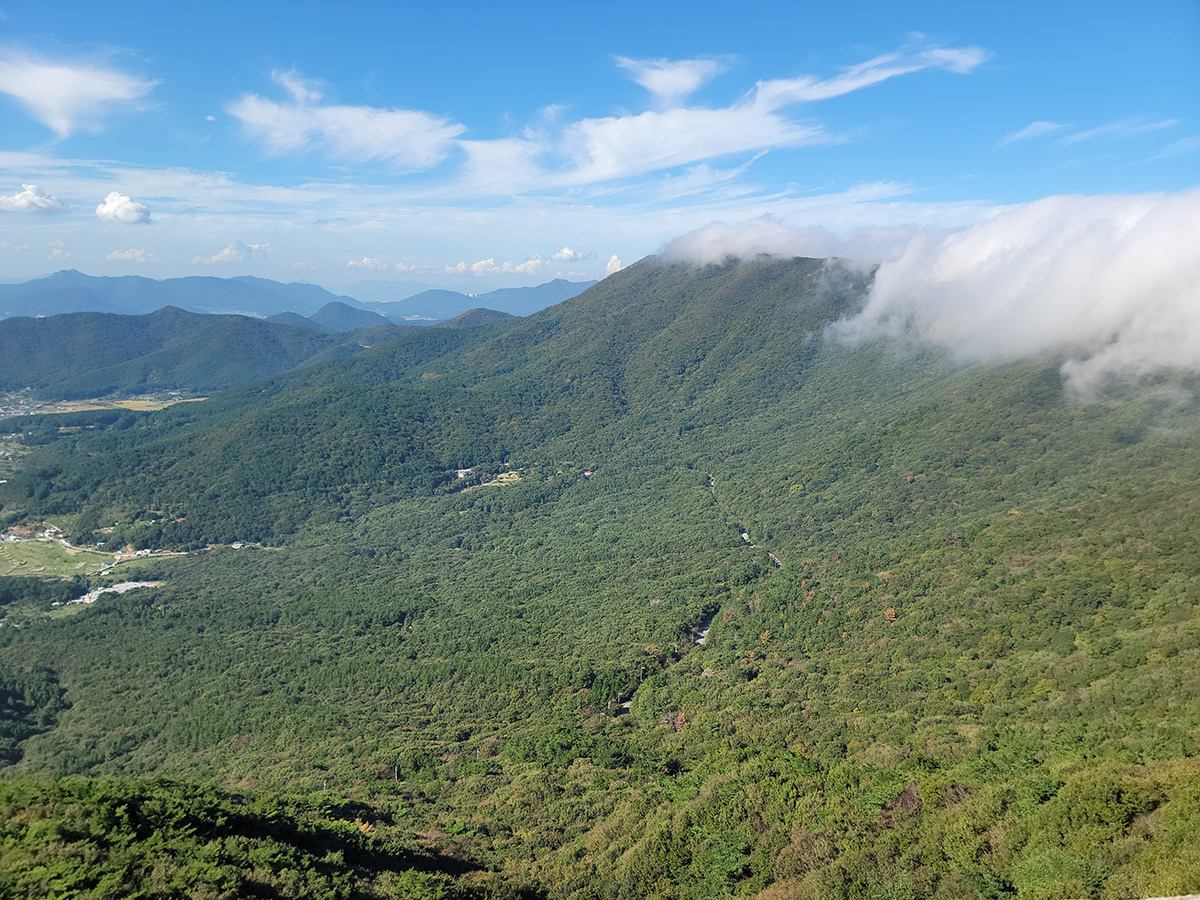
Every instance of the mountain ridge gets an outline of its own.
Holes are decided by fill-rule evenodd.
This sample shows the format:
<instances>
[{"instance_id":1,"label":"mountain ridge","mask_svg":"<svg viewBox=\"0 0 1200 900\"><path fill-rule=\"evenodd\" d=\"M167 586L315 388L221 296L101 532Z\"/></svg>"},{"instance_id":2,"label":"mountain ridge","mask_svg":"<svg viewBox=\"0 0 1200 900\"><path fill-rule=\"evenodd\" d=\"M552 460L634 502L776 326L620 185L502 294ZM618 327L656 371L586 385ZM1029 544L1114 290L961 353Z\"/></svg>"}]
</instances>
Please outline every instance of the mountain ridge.
<instances>
[{"instance_id":1,"label":"mountain ridge","mask_svg":"<svg viewBox=\"0 0 1200 900\"><path fill-rule=\"evenodd\" d=\"M1165 895L1195 889L1200 696L1192 685L1200 656L1200 420L1187 383L1164 380L1085 403L1065 392L1060 358L971 366L910 341L841 339L829 327L861 310L871 279L823 260L787 259L694 268L644 260L562 304L490 329L424 328L338 361L293 371L154 414L99 413L11 420L22 462L0 491L4 521L55 521L77 541L189 551L127 564L159 584L57 619L35 611L0 632L0 679L20 696L12 773L169 776L361 803L362 820L415 833L550 897L710 898L977 898Z\"/></svg>"},{"instance_id":2,"label":"mountain ridge","mask_svg":"<svg viewBox=\"0 0 1200 900\"><path fill-rule=\"evenodd\" d=\"M169 305L149 314L132 316L115 313L78 312L38 318L16 317L0 320L0 391L18 391L28 388L41 398L63 400L168 390L205 394L268 377L310 362L352 354L362 349L362 339L372 344L410 329L382 322L383 332L375 331L375 317L371 317L372 327L329 335L315 323L304 325L243 316L193 313Z\"/></svg>"},{"instance_id":3,"label":"mountain ridge","mask_svg":"<svg viewBox=\"0 0 1200 900\"><path fill-rule=\"evenodd\" d=\"M121 314L146 314L169 304L196 312L251 315L265 317L288 311L309 317L330 304L339 303L357 310L370 311L395 324L404 324L405 317L434 320L450 318L472 308L495 303L482 303L473 295L439 289L424 291L425 299L394 301L362 301L303 282L283 283L248 275L225 278L213 276L190 276L158 280L136 275L114 276L91 276L72 269L16 284L0 284L0 317L51 315L69 312L107 312ZM494 292L504 311L520 316L570 297L596 282L575 283L557 279L535 287L501 289Z\"/></svg>"}]
</instances>

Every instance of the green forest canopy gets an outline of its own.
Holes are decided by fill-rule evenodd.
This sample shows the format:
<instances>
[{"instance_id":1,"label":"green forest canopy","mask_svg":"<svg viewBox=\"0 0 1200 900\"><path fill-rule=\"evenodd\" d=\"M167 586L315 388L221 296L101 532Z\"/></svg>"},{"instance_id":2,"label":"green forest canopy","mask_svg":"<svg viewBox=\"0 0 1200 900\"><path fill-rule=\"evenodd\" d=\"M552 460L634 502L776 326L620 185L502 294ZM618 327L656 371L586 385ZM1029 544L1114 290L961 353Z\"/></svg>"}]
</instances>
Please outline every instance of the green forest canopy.
<instances>
[{"instance_id":1,"label":"green forest canopy","mask_svg":"<svg viewBox=\"0 0 1200 900\"><path fill-rule=\"evenodd\" d=\"M641 263L568 302L500 329L430 330L181 408L13 420L31 450L0 495L8 521L56 520L77 541L194 551L138 563L138 578L164 582L63 618L31 616L0 631L9 786L41 818L91 815L89 778L185 806L197 790L218 804L281 802L321 828L341 828L330 804L357 803L361 821L400 846L448 854L468 869L408 868L446 892L470 890L489 871L494 889L557 897L1117 897L1177 894L1200 889L1199 733L1200 459L1195 405L1153 383L1082 403L1065 395L1055 359L965 369L919 347L831 341L825 326L857 309L864 284L811 259L691 269ZM422 896L383 865L366 862L347 877L377 896ZM43 845L27 831L4 836L31 872ZM171 895L146 870L131 867L151 897ZM118 822L133 849L151 833Z\"/></svg>"}]
</instances>

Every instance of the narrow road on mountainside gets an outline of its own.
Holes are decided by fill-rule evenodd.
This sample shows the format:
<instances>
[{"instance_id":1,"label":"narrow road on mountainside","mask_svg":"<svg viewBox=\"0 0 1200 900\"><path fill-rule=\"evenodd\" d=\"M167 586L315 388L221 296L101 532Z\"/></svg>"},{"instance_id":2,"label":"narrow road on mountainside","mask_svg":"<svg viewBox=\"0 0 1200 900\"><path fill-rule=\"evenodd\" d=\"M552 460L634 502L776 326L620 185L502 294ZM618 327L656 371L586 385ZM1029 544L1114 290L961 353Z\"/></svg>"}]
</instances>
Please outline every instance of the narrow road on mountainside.
<instances>
[{"instance_id":1,"label":"narrow road on mountainside","mask_svg":"<svg viewBox=\"0 0 1200 900\"><path fill-rule=\"evenodd\" d=\"M717 498L715 492L715 477L711 472L708 476L708 486L713 504L728 520L734 523L748 548L761 550L765 552L776 568L783 568L783 563L773 552L764 546L752 542L748 530L739 522L738 518L728 511Z\"/></svg>"}]
</instances>

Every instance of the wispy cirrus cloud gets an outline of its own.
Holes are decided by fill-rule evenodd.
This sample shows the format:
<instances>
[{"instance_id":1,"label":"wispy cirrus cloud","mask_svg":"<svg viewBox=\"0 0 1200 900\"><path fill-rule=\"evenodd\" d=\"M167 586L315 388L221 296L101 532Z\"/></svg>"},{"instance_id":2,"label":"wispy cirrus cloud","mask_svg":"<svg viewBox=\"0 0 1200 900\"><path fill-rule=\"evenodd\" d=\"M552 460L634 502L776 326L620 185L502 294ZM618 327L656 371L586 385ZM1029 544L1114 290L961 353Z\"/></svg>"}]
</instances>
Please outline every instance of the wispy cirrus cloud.
<instances>
[{"instance_id":1,"label":"wispy cirrus cloud","mask_svg":"<svg viewBox=\"0 0 1200 900\"><path fill-rule=\"evenodd\" d=\"M492 140L466 140L459 142L467 157L463 172L462 185L477 191L514 194L591 185L673 169L739 153L757 153L771 149L834 144L846 139L811 120L796 120L785 111L795 105L826 100L922 70L939 69L959 74L970 73L990 56L980 47L951 48L922 45L919 37L901 49L855 65L828 79L812 76L762 81L736 102L720 108L678 105L721 70L719 62L702 60L636 60L618 56L616 63L657 98L656 108L641 113L585 118L558 127L553 122L527 128L521 136Z\"/></svg>"},{"instance_id":2,"label":"wispy cirrus cloud","mask_svg":"<svg viewBox=\"0 0 1200 900\"><path fill-rule=\"evenodd\" d=\"M632 79L652 94L660 106L669 107L677 105L721 72L725 68L719 61L699 59L678 60L658 59L637 59L618 56L614 59L619 67L630 72Z\"/></svg>"},{"instance_id":3,"label":"wispy cirrus cloud","mask_svg":"<svg viewBox=\"0 0 1200 900\"><path fill-rule=\"evenodd\" d=\"M454 139L465 131L465 126L427 112L404 109L386 109L323 103L323 92L319 82L303 78L294 71L285 72L275 71L271 76L291 97L281 103L255 94L247 94L228 106L226 110L240 122L245 132L262 143L270 153L279 155L320 149L336 159L357 162L381 161L401 169L416 171L432 168L444 160L452 147Z\"/></svg>"},{"instance_id":4,"label":"wispy cirrus cloud","mask_svg":"<svg viewBox=\"0 0 1200 900\"><path fill-rule=\"evenodd\" d=\"M58 198L44 192L37 185L29 184L22 184L22 190L12 195L6 196L0 196L0 210L7 211L32 212L49 212L63 209L64 205Z\"/></svg>"},{"instance_id":5,"label":"wispy cirrus cloud","mask_svg":"<svg viewBox=\"0 0 1200 900\"><path fill-rule=\"evenodd\" d=\"M1020 130L1007 134L999 140L998 144L1002 146L1025 141L1066 128L1066 124L1049 121L1039 120L1031 123Z\"/></svg>"},{"instance_id":6,"label":"wispy cirrus cloud","mask_svg":"<svg viewBox=\"0 0 1200 900\"><path fill-rule=\"evenodd\" d=\"M1177 119L1149 120L1143 117L1131 117L1114 122L1065 135L1055 143L1062 145L1068 145L1091 140L1121 140L1172 127L1178 123Z\"/></svg>"},{"instance_id":7,"label":"wispy cirrus cloud","mask_svg":"<svg viewBox=\"0 0 1200 900\"><path fill-rule=\"evenodd\" d=\"M1152 160L1162 159L1193 152L1200 150L1200 135L1193 135L1172 142L1160 150L1160 151L1150 158Z\"/></svg>"},{"instance_id":8,"label":"wispy cirrus cloud","mask_svg":"<svg viewBox=\"0 0 1200 900\"><path fill-rule=\"evenodd\" d=\"M968 74L991 57L985 49L975 46L956 48L928 46L920 46L923 39L918 34L910 44L894 52L880 55L850 67L832 78L822 79L812 76L762 81L758 82L753 98L755 106L772 110L795 103L825 100L844 95L901 76L929 69L941 69L958 74Z\"/></svg>"},{"instance_id":9,"label":"wispy cirrus cloud","mask_svg":"<svg viewBox=\"0 0 1200 900\"><path fill-rule=\"evenodd\" d=\"M0 91L18 100L32 116L63 138L76 131L100 131L105 118L115 113L137 109L140 102L153 90L157 82L123 72L111 66L83 61L54 62L37 58L6 48L0 48Z\"/></svg>"}]
</instances>

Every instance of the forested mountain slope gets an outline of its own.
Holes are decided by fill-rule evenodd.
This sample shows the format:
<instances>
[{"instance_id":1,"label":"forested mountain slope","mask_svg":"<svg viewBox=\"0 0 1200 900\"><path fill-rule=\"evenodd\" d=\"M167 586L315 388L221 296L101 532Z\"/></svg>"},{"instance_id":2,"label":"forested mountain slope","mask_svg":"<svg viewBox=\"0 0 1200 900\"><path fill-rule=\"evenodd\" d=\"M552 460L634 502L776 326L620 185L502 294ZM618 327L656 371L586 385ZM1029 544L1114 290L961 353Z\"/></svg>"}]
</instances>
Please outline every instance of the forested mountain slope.
<instances>
[{"instance_id":1,"label":"forested mountain slope","mask_svg":"<svg viewBox=\"0 0 1200 900\"><path fill-rule=\"evenodd\" d=\"M1200 447L1193 384L1160 382L1085 402L1066 396L1055 359L962 368L915 344L839 342L827 327L861 305L865 277L823 261L793 259L694 269L647 262L627 269L573 300L495 328L423 330L338 360L163 412L15 421L29 453L0 495L8 520L52 520L79 538L198 551L129 565L160 586L0 631L13 775L151 775L364 804L365 816L552 897L1111 897L1165 895L1200 889L1200 616ZM270 546L201 549L237 541Z\"/></svg>"},{"instance_id":2,"label":"forested mountain slope","mask_svg":"<svg viewBox=\"0 0 1200 900\"><path fill-rule=\"evenodd\" d=\"M362 349L364 332L329 336L304 327L241 316L197 314L169 306L151 314L132 316L83 312L36 318L20 317L0 320L0 392L30 388L36 395L54 400L168 390L209 393L265 378L311 361L344 357ZM365 337L368 344L409 331L412 327L384 325L384 332Z\"/></svg>"}]
</instances>

